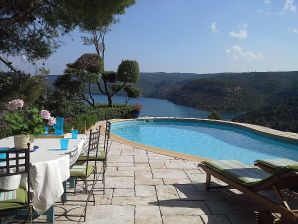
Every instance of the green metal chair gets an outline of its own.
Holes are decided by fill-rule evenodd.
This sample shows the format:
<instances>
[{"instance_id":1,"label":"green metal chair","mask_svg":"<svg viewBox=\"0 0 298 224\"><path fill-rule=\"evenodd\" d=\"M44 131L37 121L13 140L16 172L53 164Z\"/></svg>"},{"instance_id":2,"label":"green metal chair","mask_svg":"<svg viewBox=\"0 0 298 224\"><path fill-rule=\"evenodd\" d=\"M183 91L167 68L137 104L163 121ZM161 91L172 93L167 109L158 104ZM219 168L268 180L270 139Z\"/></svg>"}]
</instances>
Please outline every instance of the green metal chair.
<instances>
[{"instance_id":1,"label":"green metal chair","mask_svg":"<svg viewBox=\"0 0 298 224\"><path fill-rule=\"evenodd\" d=\"M80 155L78 159L78 164L81 164L86 162L87 160L92 161L102 162L102 172L98 173L96 170L96 180L98 181L102 181L103 185L103 194L105 194L105 174L107 163L107 157L110 146L110 136L111 126L111 122L107 121L106 120L105 133L104 138L103 147L98 147L98 150L94 149L90 152L89 156L89 160L87 157L87 153L85 152ZM101 173L102 178L100 180L99 176ZM101 128L102 127L99 127L99 131Z\"/></svg>"},{"instance_id":2,"label":"green metal chair","mask_svg":"<svg viewBox=\"0 0 298 224\"><path fill-rule=\"evenodd\" d=\"M20 188L13 190L8 191L0 190L0 222L2 223L6 222L13 223L26 223L29 217L29 222L32 223L32 214L33 208L31 203L30 184L30 144L28 144L28 148L24 149L12 149L5 151L1 151L5 156L0 159L0 177L5 177L7 178L18 175L26 175L26 189ZM27 214L24 220L21 220L25 217L19 213L25 209L27 210Z\"/></svg>"},{"instance_id":3,"label":"green metal chair","mask_svg":"<svg viewBox=\"0 0 298 224\"><path fill-rule=\"evenodd\" d=\"M86 156L86 163L82 164L74 164L70 169L70 178L75 179L75 183L76 182L81 180L83 183L83 190L87 195L87 197L84 212L82 216L80 216L84 218L84 222L86 219L86 214L89 201L94 203L92 204L95 205L95 197L93 192L96 181L97 160L95 163L91 164L90 161L91 152L95 152L96 157L98 153L98 149L100 132L99 130L90 130L89 137L88 146ZM75 193L77 193L76 188L77 188L77 184L75 184ZM89 198L93 197L93 198L92 202ZM87 183L91 181L91 185ZM70 155L70 160L72 156L72 155ZM75 156L75 152L74 154L73 156Z\"/></svg>"}]
</instances>

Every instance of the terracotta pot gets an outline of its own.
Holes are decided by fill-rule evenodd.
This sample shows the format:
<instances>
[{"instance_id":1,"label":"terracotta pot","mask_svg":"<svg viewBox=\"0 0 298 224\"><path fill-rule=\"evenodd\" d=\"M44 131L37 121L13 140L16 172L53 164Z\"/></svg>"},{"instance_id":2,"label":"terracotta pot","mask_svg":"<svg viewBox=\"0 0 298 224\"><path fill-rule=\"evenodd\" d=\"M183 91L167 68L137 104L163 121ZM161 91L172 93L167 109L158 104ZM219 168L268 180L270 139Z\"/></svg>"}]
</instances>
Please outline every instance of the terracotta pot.
<instances>
[{"instance_id":1,"label":"terracotta pot","mask_svg":"<svg viewBox=\"0 0 298 224\"><path fill-rule=\"evenodd\" d=\"M14 140L15 148L18 149L26 149L27 147L27 143L31 142L29 140L29 135L23 134L19 134L21 135L16 135L14 136Z\"/></svg>"}]
</instances>

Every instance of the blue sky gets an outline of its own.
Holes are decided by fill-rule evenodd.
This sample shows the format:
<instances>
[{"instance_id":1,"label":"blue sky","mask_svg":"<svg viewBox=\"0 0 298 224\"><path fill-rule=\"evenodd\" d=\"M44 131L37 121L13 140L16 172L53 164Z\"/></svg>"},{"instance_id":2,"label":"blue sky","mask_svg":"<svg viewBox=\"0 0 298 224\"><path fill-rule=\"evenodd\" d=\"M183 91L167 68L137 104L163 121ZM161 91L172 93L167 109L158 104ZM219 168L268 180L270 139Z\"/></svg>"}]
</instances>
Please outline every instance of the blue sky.
<instances>
[{"instance_id":1,"label":"blue sky","mask_svg":"<svg viewBox=\"0 0 298 224\"><path fill-rule=\"evenodd\" d=\"M116 70L121 60L126 59L138 60L142 72L187 72L202 73L225 72L274 71L285 71L298 70L298 0L163 0L136 0L136 4L126 10L126 14L120 16L120 22L112 27L112 31L107 36L106 41L107 47L105 65L105 70ZM76 30L63 38L63 46L56 51L49 59L45 61L45 66L50 69L50 74L62 74L66 64L74 61L82 54L88 52L95 52L94 48L82 45L80 32ZM32 72L34 68L23 60L15 59L19 68Z\"/></svg>"}]
</instances>

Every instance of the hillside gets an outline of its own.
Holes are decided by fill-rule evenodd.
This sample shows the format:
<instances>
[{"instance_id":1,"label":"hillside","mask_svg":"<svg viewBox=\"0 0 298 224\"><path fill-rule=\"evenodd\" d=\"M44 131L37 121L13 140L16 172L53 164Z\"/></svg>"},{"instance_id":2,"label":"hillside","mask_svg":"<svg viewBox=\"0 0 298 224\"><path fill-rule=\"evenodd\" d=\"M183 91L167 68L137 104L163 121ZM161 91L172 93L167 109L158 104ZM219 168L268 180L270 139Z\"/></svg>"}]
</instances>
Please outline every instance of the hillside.
<instances>
[{"instance_id":1,"label":"hillside","mask_svg":"<svg viewBox=\"0 0 298 224\"><path fill-rule=\"evenodd\" d=\"M163 88L156 91L149 96L154 97L160 97L165 98L175 103L181 104L207 110L228 111L234 112L237 111L247 111L252 110L266 106L273 101L278 101L283 98L288 94L291 96L292 92L286 92L290 89L298 89L298 72L256 72L252 73L236 73L218 76L210 78L191 80L180 84L174 83L176 84L165 85Z\"/></svg>"}]
</instances>

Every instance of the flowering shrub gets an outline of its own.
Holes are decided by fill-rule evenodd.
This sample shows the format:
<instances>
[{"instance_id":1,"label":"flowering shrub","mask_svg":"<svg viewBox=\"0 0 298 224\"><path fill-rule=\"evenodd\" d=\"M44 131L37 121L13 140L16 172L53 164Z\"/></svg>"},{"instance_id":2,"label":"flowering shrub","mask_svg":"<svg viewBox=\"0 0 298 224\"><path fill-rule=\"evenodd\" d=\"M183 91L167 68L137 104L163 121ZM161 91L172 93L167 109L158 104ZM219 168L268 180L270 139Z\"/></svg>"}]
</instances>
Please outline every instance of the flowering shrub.
<instances>
[{"instance_id":1,"label":"flowering shrub","mask_svg":"<svg viewBox=\"0 0 298 224\"><path fill-rule=\"evenodd\" d=\"M136 102L133 107L134 111L141 111L142 107L143 109L143 104L139 102Z\"/></svg>"},{"instance_id":2,"label":"flowering shrub","mask_svg":"<svg viewBox=\"0 0 298 224\"><path fill-rule=\"evenodd\" d=\"M8 101L7 108L9 110L15 110L23 108L24 102L24 101L20 99L16 99L14 100L13 100L9 102Z\"/></svg>"},{"instance_id":3,"label":"flowering shrub","mask_svg":"<svg viewBox=\"0 0 298 224\"><path fill-rule=\"evenodd\" d=\"M12 135L25 134L38 135L43 133L43 118L40 114L38 109L36 108L25 108L24 105L24 101L20 99L10 101L7 105L7 108L10 110L4 114L4 120L10 130L10 134Z\"/></svg>"},{"instance_id":4,"label":"flowering shrub","mask_svg":"<svg viewBox=\"0 0 298 224\"><path fill-rule=\"evenodd\" d=\"M46 124L46 125L53 126L56 124L56 118L52 117L49 111L47 110L42 110L40 113L41 116L44 120Z\"/></svg>"}]
</instances>

